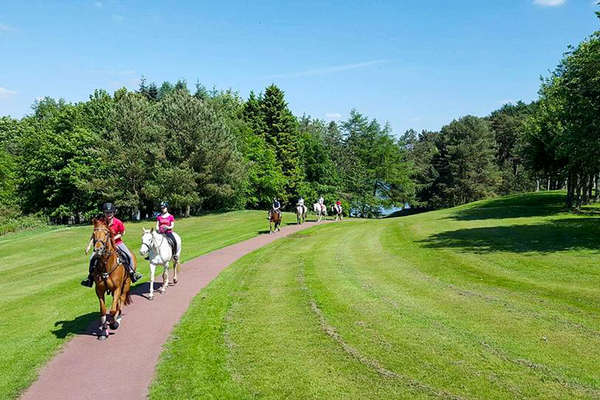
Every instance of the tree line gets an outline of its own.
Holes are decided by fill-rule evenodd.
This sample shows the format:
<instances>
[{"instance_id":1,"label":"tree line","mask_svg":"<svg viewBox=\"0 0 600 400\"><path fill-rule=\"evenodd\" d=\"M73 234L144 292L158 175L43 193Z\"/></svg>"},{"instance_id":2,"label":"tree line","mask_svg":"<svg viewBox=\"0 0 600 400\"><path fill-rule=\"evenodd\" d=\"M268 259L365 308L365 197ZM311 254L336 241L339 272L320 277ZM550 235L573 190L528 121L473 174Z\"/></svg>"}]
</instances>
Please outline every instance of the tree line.
<instances>
[{"instance_id":1,"label":"tree line","mask_svg":"<svg viewBox=\"0 0 600 400\"><path fill-rule=\"evenodd\" d=\"M328 122L305 115L297 117L289 110L283 91L273 84L258 94L251 92L246 100L234 91L208 90L198 83L192 92L184 81L159 85L142 80L137 90L120 89L112 94L98 89L85 102L71 103L47 97L34 103L31 114L19 119L0 117L0 201L10 215L38 213L58 223L83 221L95 214L103 201L115 202L124 218L150 217L160 201L169 201L174 212L184 216L212 211L246 208L267 209L275 196L290 210L300 196L311 202L323 195L328 205L340 199L346 209L361 217L377 216L383 208L409 204L414 208L432 209L459 205L490 196L536 190L567 189L567 205L574 208L598 200L600 161L600 33L595 33L575 47L570 47L555 70L540 84L539 99L530 103L506 104L486 117L464 116L435 131L408 131L396 138L391 128L352 109L346 121Z\"/></svg>"},{"instance_id":2,"label":"tree line","mask_svg":"<svg viewBox=\"0 0 600 400\"><path fill-rule=\"evenodd\" d=\"M401 204L411 199L413 187L409 174L407 152L392 135L391 129L352 110L349 120L339 124L303 116L297 119L288 108L283 91L273 84L257 95L252 92L246 101L233 91L207 90L199 84L192 94L184 82L157 84L142 82L137 91L121 89L112 94L97 89L86 102L71 103L47 97L35 102L32 114L18 120L7 117L0 118L0 201L15 213L41 213L55 222L80 222L95 214L101 202L113 201L124 218L150 217L161 200L167 200L176 214L189 215L210 211L249 208L267 208L276 196L290 210L300 196L312 202L322 195L329 205L338 199L361 215L372 215L382 206Z\"/></svg>"}]
</instances>

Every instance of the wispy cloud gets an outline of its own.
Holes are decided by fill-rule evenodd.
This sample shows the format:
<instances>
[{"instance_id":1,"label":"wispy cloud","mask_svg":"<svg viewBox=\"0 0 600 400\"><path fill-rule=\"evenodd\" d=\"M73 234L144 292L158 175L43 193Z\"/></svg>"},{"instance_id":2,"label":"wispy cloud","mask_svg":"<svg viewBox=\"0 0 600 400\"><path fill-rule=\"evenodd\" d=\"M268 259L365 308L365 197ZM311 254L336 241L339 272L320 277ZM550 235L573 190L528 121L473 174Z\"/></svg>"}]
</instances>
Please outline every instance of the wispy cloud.
<instances>
[{"instance_id":1,"label":"wispy cloud","mask_svg":"<svg viewBox=\"0 0 600 400\"><path fill-rule=\"evenodd\" d=\"M7 89L3 87L0 87L0 99L8 98L9 97L13 95L17 94L17 92L12 90Z\"/></svg>"},{"instance_id":2,"label":"wispy cloud","mask_svg":"<svg viewBox=\"0 0 600 400\"><path fill-rule=\"evenodd\" d=\"M560 6L566 3L566 0L534 0L534 4L546 7L553 7Z\"/></svg>"},{"instance_id":3,"label":"wispy cloud","mask_svg":"<svg viewBox=\"0 0 600 400\"><path fill-rule=\"evenodd\" d=\"M89 72L94 74L103 75L115 75L119 76L128 75L136 75L137 73L138 72L132 69L125 69L103 68L96 68L94 69L90 69Z\"/></svg>"},{"instance_id":4,"label":"wispy cloud","mask_svg":"<svg viewBox=\"0 0 600 400\"><path fill-rule=\"evenodd\" d=\"M13 31L13 28L5 24L0 23L0 32L6 32Z\"/></svg>"},{"instance_id":5,"label":"wispy cloud","mask_svg":"<svg viewBox=\"0 0 600 400\"><path fill-rule=\"evenodd\" d=\"M291 73L277 74L266 77L270 79L277 78L291 78L313 76L322 75L345 71L365 68L380 64L387 63L389 60L373 60L371 61L363 62L351 64L347 64L313 69L309 69L302 71Z\"/></svg>"},{"instance_id":6,"label":"wispy cloud","mask_svg":"<svg viewBox=\"0 0 600 400\"><path fill-rule=\"evenodd\" d=\"M325 117L328 119L333 120L337 120L341 119L342 115L339 113L325 113Z\"/></svg>"}]
</instances>

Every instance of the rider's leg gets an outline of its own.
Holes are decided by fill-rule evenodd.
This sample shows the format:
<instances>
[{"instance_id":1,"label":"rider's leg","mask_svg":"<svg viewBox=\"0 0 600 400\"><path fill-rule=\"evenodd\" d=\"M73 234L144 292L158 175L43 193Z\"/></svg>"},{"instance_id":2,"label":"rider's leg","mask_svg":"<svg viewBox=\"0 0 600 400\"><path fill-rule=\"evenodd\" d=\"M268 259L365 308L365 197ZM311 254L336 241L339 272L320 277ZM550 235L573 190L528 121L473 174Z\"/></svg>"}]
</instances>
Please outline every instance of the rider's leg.
<instances>
[{"instance_id":1,"label":"rider's leg","mask_svg":"<svg viewBox=\"0 0 600 400\"><path fill-rule=\"evenodd\" d=\"M117 245L117 246L125 256L126 260L125 261L125 266L130 275L132 282L133 283L142 278L142 274L134 270L132 259L133 259L129 250L126 245L122 242Z\"/></svg>"},{"instance_id":2,"label":"rider's leg","mask_svg":"<svg viewBox=\"0 0 600 400\"><path fill-rule=\"evenodd\" d=\"M164 233L172 240L173 245L172 249L173 255L173 259L177 260L177 243L175 238L172 232L166 232L168 233Z\"/></svg>"},{"instance_id":3,"label":"rider's leg","mask_svg":"<svg viewBox=\"0 0 600 400\"><path fill-rule=\"evenodd\" d=\"M93 278L92 274L97 264L98 260L98 258L94 255L96 254L92 254L89 261L89 270L88 277L84 280L80 284L87 287L92 287L93 283Z\"/></svg>"}]
</instances>

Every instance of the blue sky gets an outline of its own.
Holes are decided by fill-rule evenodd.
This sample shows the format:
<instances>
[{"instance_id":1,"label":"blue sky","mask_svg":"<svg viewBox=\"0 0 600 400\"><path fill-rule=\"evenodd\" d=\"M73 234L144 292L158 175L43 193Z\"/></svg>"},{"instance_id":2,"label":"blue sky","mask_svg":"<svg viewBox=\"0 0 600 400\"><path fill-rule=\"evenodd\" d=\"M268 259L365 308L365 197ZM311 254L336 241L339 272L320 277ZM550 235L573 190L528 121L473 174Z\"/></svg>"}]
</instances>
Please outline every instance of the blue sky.
<instances>
[{"instance_id":1,"label":"blue sky","mask_svg":"<svg viewBox=\"0 0 600 400\"><path fill-rule=\"evenodd\" d=\"M136 89L141 75L152 81L185 79L191 88L197 80L208 87L237 90L245 98L251 89L259 92L272 82L284 89L292 112L330 120L344 119L353 107L372 118L390 122L395 133L399 134L408 128L436 130L457 117L468 114L484 116L507 101L536 99L540 76L554 68L569 44L576 44L600 27L594 12L598 8L592 0L449 0L297 1L138 1L134 0L22 1L0 0L0 115L24 116L36 98L47 96L74 101L85 100L96 87L113 91L121 86Z\"/></svg>"}]
</instances>

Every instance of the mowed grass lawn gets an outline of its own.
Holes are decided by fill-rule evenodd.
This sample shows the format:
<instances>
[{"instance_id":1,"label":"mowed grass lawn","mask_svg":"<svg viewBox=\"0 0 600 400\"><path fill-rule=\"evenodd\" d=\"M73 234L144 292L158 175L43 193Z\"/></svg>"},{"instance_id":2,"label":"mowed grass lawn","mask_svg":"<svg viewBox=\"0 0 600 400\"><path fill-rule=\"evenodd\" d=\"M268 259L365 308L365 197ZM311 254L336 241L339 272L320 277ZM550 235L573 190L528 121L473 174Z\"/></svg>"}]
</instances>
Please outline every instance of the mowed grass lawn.
<instances>
[{"instance_id":1,"label":"mowed grass lawn","mask_svg":"<svg viewBox=\"0 0 600 400\"><path fill-rule=\"evenodd\" d=\"M90 225L70 228L49 229L5 235L0 239L0 337L2 344L0 351L0 399L16 398L36 377L39 369L72 335L85 329L93 319L99 317L97 298L93 289L83 288L79 283L87 274L88 257L83 254L92 231ZM182 236L183 244L182 260L184 261L219 248L251 238L268 229L265 211L240 211L178 220L176 224L176 231ZM138 258L139 267L144 276L140 283L148 282L149 264L139 256L142 227L152 227L152 222L126 223L125 243ZM295 215L286 213L283 223L295 223Z\"/></svg>"},{"instance_id":2,"label":"mowed grass lawn","mask_svg":"<svg viewBox=\"0 0 600 400\"><path fill-rule=\"evenodd\" d=\"M600 213L592 207L580 215L563 212L564 194L552 192L508 197L430 213L377 221L351 221L314 227L275 242L237 261L200 293L174 331L162 355L151 391L151 399L243 399L247 398L336 399L456 398L485 399L540 398L545 399L600 398Z\"/></svg>"}]
</instances>

